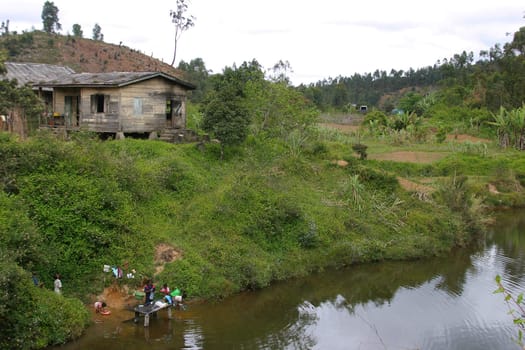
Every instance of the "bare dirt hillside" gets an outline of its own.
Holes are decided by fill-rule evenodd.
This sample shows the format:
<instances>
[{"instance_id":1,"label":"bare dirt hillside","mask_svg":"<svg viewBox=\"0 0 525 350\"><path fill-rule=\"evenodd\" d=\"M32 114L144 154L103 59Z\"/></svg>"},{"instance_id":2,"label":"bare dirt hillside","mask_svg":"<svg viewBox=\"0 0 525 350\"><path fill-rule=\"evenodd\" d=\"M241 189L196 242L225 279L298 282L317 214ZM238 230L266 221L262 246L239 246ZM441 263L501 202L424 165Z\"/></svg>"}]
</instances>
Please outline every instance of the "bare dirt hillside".
<instances>
[{"instance_id":1,"label":"bare dirt hillside","mask_svg":"<svg viewBox=\"0 0 525 350\"><path fill-rule=\"evenodd\" d=\"M161 71L185 79L183 73L170 65L150 56L128 47L123 44L118 45L67 35L48 34L41 31L32 31L17 35L13 34L0 36L0 47L6 50L8 54L7 61L18 62L28 62L54 64L68 66L77 72L89 72L93 73L119 71Z\"/></svg>"}]
</instances>

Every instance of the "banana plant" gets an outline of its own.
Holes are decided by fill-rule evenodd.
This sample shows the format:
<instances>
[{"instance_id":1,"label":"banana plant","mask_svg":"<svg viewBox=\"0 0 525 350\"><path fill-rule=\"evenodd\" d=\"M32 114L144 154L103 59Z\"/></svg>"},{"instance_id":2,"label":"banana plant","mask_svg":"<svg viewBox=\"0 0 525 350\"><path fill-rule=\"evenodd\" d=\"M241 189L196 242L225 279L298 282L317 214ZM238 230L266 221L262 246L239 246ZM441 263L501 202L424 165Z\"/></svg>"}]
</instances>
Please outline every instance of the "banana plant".
<instances>
[{"instance_id":1,"label":"banana plant","mask_svg":"<svg viewBox=\"0 0 525 350\"><path fill-rule=\"evenodd\" d=\"M525 104L521 107L513 110L509 112L510 121L511 127L513 134L513 139L515 148L519 150L525 150Z\"/></svg>"},{"instance_id":2,"label":"banana plant","mask_svg":"<svg viewBox=\"0 0 525 350\"><path fill-rule=\"evenodd\" d=\"M509 113L502 105L497 113L492 113L491 115L494 121L489 121L487 124L495 126L497 130L496 130L500 147L505 148L509 147L510 143L510 137L512 128L511 124L511 120L509 116Z\"/></svg>"}]
</instances>

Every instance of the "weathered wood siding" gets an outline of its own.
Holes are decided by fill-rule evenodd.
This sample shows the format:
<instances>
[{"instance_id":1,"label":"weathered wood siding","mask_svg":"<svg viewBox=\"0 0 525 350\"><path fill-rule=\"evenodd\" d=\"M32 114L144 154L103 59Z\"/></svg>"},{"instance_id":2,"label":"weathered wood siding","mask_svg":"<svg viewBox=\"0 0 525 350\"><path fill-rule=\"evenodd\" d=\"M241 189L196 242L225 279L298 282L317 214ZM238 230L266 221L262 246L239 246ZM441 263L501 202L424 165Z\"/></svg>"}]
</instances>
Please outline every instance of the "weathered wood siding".
<instances>
[{"instance_id":1,"label":"weathered wood siding","mask_svg":"<svg viewBox=\"0 0 525 350\"><path fill-rule=\"evenodd\" d=\"M80 107L80 125L81 129L97 132L104 132L115 133L120 131L119 115L120 105L120 92L118 88L81 88ZM92 100L92 95L103 95L108 98L105 102L105 112L99 113L93 111Z\"/></svg>"},{"instance_id":2,"label":"weathered wood siding","mask_svg":"<svg viewBox=\"0 0 525 350\"><path fill-rule=\"evenodd\" d=\"M83 129L96 132L105 132L114 133L118 132L131 133L143 133L163 130L167 127L173 127L184 129L186 125L186 89L163 78L159 77L118 88L107 87L71 89L55 88L55 111L63 112L65 108L65 96L80 95L79 108L80 115L79 126ZM182 105L179 116L174 116L171 125L167 125L166 110L166 104L168 100L180 101ZM104 112L98 114L93 106L93 95L104 95Z\"/></svg>"},{"instance_id":3,"label":"weathered wood siding","mask_svg":"<svg viewBox=\"0 0 525 350\"><path fill-rule=\"evenodd\" d=\"M173 84L162 78L159 77L139 83L127 86L121 89L121 104L120 115L122 130L124 132L144 132L159 131L167 127L166 114L166 102L171 99L180 100L185 107L185 101L186 91L179 86ZM183 109L182 117L178 127L184 128L186 124L186 117ZM140 99L141 103L141 112L137 113L136 106L136 99Z\"/></svg>"},{"instance_id":4,"label":"weathered wood siding","mask_svg":"<svg viewBox=\"0 0 525 350\"><path fill-rule=\"evenodd\" d=\"M80 92L81 91L77 88L60 88L54 90L53 99L53 111L51 112L56 112L62 115L65 113L65 96L79 96Z\"/></svg>"}]
</instances>

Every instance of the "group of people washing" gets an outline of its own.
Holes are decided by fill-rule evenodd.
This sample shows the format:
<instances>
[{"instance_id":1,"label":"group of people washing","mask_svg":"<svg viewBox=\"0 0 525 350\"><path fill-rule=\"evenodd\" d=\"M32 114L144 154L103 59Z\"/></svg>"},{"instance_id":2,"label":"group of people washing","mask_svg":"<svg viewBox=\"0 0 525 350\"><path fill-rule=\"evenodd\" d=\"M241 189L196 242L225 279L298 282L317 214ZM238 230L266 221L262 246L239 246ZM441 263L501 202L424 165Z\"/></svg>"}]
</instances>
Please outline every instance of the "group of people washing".
<instances>
[{"instance_id":1,"label":"group of people washing","mask_svg":"<svg viewBox=\"0 0 525 350\"><path fill-rule=\"evenodd\" d=\"M163 295L162 301L167 303L171 305L175 304L176 305L181 305L183 299L181 290L177 287L172 291L165 282L159 292ZM156 288L152 281L153 280L148 280L144 286L145 300L145 305L151 305L155 300L155 294Z\"/></svg>"},{"instance_id":2,"label":"group of people washing","mask_svg":"<svg viewBox=\"0 0 525 350\"><path fill-rule=\"evenodd\" d=\"M155 301L155 294L156 288L151 279L147 281L144 287L145 301L144 305L146 306L154 303L155 302L164 302L170 305L173 305L185 308L182 303L183 297L181 290L177 287L172 291L165 282L159 292L163 295L162 299ZM95 312L105 315L109 315L111 312L107 308L107 304L102 301L95 301L94 306Z\"/></svg>"}]
</instances>

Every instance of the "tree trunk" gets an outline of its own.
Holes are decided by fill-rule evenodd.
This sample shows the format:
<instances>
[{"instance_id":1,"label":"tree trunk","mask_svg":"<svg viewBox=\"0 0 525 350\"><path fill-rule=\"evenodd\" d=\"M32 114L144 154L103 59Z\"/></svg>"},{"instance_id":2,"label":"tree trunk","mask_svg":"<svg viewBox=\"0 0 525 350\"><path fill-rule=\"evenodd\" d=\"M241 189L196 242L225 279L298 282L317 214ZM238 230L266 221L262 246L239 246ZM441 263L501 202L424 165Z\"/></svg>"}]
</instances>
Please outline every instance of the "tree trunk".
<instances>
[{"instance_id":1,"label":"tree trunk","mask_svg":"<svg viewBox=\"0 0 525 350\"><path fill-rule=\"evenodd\" d=\"M10 115L11 128L11 132L19 135L21 139L25 139L27 136L27 122L24 115L23 109L19 107L14 107Z\"/></svg>"},{"instance_id":2,"label":"tree trunk","mask_svg":"<svg viewBox=\"0 0 525 350\"><path fill-rule=\"evenodd\" d=\"M179 28L180 27L176 26L174 41L174 48L173 59L171 65L172 66L174 66L176 58L177 48L178 38L179 32Z\"/></svg>"}]
</instances>

